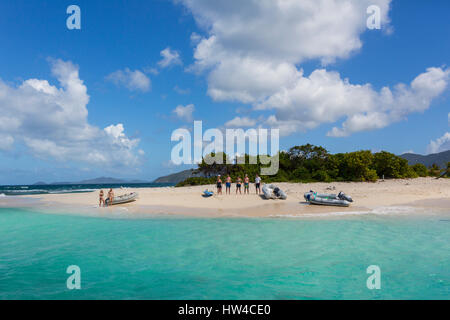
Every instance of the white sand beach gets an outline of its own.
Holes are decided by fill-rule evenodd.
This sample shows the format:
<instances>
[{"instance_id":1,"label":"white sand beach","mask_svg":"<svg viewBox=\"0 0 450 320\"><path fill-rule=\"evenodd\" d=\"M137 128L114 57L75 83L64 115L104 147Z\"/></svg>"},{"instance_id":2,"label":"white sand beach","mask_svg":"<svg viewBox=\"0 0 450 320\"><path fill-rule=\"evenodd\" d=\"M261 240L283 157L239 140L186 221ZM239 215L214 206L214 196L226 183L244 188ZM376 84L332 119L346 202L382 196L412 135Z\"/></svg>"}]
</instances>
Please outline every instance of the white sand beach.
<instances>
[{"instance_id":1,"label":"white sand beach","mask_svg":"<svg viewBox=\"0 0 450 320\"><path fill-rule=\"evenodd\" d=\"M72 212L85 211L95 211L104 215L119 210L123 210L129 213L150 214L162 213L172 215L180 215L206 217L260 217L285 216L306 214L311 215L325 213L346 213L368 211L383 207L399 206L425 208L441 211L450 211L450 179L419 178L415 179L388 180L371 183L364 182L314 183L307 184L299 183L277 183L279 187L288 194L288 200L267 200L260 196L256 195L254 185L250 186L250 195L236 195L234 184L231 195L215 195L209 198L202 198L203 190L208 189L216 191L214 185L176 188L172 187L157 188L115 189L115 196L128 192L135 191L139 193L139 197L137 201L131 203L104 208L98 208L98 191L90 193L51 194L13 197L14 207L19 205L57 211L63 210ZM343 191L353 197L354 203L348 208L307 205L302 195L309 190L320 192L335 193Z\"/></svg>"}]
</instances>

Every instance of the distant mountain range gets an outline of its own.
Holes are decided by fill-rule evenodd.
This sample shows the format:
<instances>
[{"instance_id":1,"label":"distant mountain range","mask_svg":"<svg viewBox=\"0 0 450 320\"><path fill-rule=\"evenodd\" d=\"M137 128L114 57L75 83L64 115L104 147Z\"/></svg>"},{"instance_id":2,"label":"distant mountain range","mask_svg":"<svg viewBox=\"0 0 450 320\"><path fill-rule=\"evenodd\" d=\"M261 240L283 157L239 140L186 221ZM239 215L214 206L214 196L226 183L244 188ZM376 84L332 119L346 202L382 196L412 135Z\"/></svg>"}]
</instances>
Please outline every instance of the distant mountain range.
<instances>
[{"instance_id":1,"label":"distant mountain range","mask_svg":"<svg viewBox=\"0 0 450 320\"><path fill-rule=\"evenodd\" d=\"M52 182L54 183L37 182L33 185L68 185L77 184L81 185L96 184L132 184L145 183L149 183L151 182L140 180L126 180L107 177L102 177L98 178L86 180L85 180L77 182Z\"/></svg>"},{"instance_id":2,"label":"distant mountain range","mask_svg":"<svg viewBox=\"0 0 450 320\"><path fill-rule=\"evenodd\" d=\"M415 164L420 163L428 167L433 166L431 165L436 164L441 168L445 168L447 167L447 163L450 162L450 150L442 152L439 153L426 155L422 155L410 153L406 153L400 156L401 157L407 160L410 165L414 165Z\"/></svg>"},{"instance_id":3,"label":"distant mountain range","mask_svg":"<svg viewBox=\"0 0 450 320\"><path fill-rule=\"evenodd\" d=\"M200 177L204 176L203 174L199 173L195 173L195 169L189 169L180 172L165 176L158 178L152 182L155 183L175 183L175 184L183 181L189 178L194 177Z\"/></svg>"}]
</instances>

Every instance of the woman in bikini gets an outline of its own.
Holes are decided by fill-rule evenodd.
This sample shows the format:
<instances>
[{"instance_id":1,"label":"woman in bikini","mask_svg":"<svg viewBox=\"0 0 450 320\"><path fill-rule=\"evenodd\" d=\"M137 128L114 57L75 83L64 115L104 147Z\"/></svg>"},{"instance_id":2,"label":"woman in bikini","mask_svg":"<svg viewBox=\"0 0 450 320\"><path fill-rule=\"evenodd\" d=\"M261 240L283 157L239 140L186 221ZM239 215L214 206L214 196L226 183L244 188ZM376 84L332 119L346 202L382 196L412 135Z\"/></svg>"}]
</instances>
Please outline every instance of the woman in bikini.
<instances>
[{"instance_id":1,"label":"woman in bikini","mask_svg":"<svg viewBox=\"0 0 450 320\"><path fill-rule=\"evenodd\" d=\"M242 179L239 177L237 178L236 187L236 195L238 192L238 190L240 194L242 194L241 187L242 183Z\"/></svg>"},{"instance_id":2,"label":"woman in bikini","mask_svg":"<svg viewBox=\"0 0 450 320\"><path fill-rule=\"evenodd\" d=\"M222 194L222 181L220 177L220 175L218 175L217 183L216 187L217 185L217 194Z\"/></svg>"},{"instance_id":3,"label":"woman in bikini","mask_svg":"<svg viewBox=\"0 0 450 320\"><path fill-rule=\"evenodd\" d=\"M112 189L113 188L111 188L108 193L108 205L112 205L112 204L114 200L114 193Z\"/></svg>"},{"instance_id":4,"label":"woman in bikini","mask_svg":"<svg viewBox=\"0 0 450 320\"><path fill-rule=\"evenodd\" d=\"M105 202L104 197L104 191L102 190L100 190L99 197L99 207L100 207L104 206Z\"/></svg>"}]
</instances>

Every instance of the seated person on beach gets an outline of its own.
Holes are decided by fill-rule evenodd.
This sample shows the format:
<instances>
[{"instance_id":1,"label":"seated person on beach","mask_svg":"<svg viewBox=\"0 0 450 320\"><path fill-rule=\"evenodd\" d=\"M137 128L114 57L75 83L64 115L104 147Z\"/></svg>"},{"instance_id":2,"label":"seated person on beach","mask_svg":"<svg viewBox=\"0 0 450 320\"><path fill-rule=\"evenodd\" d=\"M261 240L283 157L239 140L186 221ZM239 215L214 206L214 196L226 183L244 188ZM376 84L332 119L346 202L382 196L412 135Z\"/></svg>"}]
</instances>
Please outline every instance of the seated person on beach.
<instances>
[{"instance_id":1,"label":"seated person on beach","mask_svg":"<svg viewBox=\"0 0 450 320\"><path fill-rule=\"evenodd\" d=\"M220 177L222 176L218 175L217 184L217 194L222 194L222 181Z\"/></svg>"},{"instance_id":2,"label":"seated person on beach","mask_svg":"<svg viewBox=\"0 0 450 320\"><path fill-rule=\"evenodd\" d=\"M260 179L259 175L256 175L255 181L256 193L256 194L260 194L261 192L260 183L261 185L261 177Z\"/></svg>"},{"instance_id":3,"label":"seated person on beach","mask_svg":"<svg viewBox=\"0 0 450 320\"><path fill-rule=\"evenodd\" d=\"M231 194L231 186L232 180L230 176L231 175L228 175L226 181L226 194Z\"/></svg>"},{"instance_id":4,"label":"seated person on beach","mask_svg":"<svg viewBox=\"0 0 450 320\"><path fill-rule=\"evenodd\" d=\"M237 179L236 186L236 195L238 192L238 190L240 194L242 194L241 190L242 180L239 176Z\"/></svg>"},{"instance_id":5,"label":"seated person on beach","mask_svg":"<svg viewBox=\"0 0 450 320\"><path fill-rule=\"evenodd\" d=\"M102 190L100 190L99 197L99 207L102 207L102 204L104 207L105 203L104 196L104 191Z\"/></svg>"},{"instance_id":6,"label":"seated person on beach","mask_svg":"<svg viewBox=\"0 0 450 320\"><path fill-rule=\"evenodd\" d=\"M246 173L244 180L244 194L249 194L249 180L250 180L247 174Z\"/></svg>"}]
</instances>

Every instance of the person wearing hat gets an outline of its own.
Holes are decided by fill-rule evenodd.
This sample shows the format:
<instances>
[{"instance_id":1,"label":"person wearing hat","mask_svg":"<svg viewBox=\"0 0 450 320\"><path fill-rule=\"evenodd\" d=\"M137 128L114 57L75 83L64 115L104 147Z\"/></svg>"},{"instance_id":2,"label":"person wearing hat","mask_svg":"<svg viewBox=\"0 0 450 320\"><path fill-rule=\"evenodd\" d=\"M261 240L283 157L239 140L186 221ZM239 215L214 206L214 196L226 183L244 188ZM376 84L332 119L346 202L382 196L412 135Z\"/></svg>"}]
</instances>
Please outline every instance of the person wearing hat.
<instances>
[{"instance_id":1,"label":"person wearing hat","mask_svg":"<svg viewBox=\"0 0 450 320\"><path fill-rule=\"evenodd\" d=\"M222 176L218 175L217 184L216 183L217 189L217 194L222 194L222 182L221 177Z\"/></svg>"}]
</instances>

